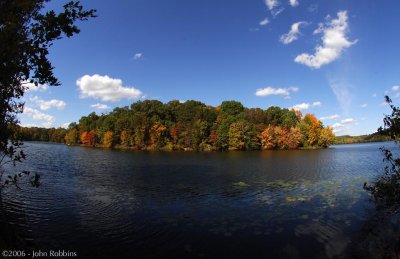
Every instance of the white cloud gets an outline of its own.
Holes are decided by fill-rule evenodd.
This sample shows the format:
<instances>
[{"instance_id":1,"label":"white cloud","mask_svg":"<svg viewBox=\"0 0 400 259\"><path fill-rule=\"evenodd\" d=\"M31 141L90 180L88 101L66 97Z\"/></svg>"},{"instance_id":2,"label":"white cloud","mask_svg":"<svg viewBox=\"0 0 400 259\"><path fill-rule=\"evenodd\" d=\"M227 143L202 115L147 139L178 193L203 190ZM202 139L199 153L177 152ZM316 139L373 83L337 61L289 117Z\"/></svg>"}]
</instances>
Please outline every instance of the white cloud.
<instances>
[{"instance_id":1,"label":"white cloud","mask_svg":"<svg viewBox=\"0 0 400 259\"><path fill-rule=\"evenodd\" d=\"M339 122L335 123L331 126L333 129L333 131L335 134L341 132L345 132L343 131L349 132L349 130L351 127L351 125L356 125L357 123L357 121L352 118L348 118L341 120L339 124Z\"/></svg>"},{"instance_id":2,"label":"white cloud","mask_svg":"<svg viewBox=\"0 0 400 259\"><path fill-rule=\"evenodd\" d=\"M289 44L294 41L297 40L300 34L300 26L304 24L304 25L308 23L305 23L307 22L301 21L291 25L291 28L289 32L285 34L284 34L280 37L280 41L284 44Z\"/></svg>"},{"instance_id":3,"label":"white cloud","mask_svg":"<svg viewBox=\"0 0 400 259\"><path fill-rule=\"evenodd\" d=\"M336 119L340 117L338 114L336 114L329 116L321 117L320 120L332 120Z\"/></svg>"},{"instance_id":4,"label":"white cloud","mask_svg":"<svg viewBox=\"0 0 400 259\"><path fill-rule=\"evenodd\" d=\"M133 57L134 60L138 60L142 58L142 53L135 53Z\"/></svg>"},{"instance_id":5,"label":"white cloud","mask_svg":"<svg viewBox=\"0 0 400 259\"><path fill-rule=\"evenodd\" d=\"M304 103L297 104L292 107L291 108L295 110L302 111L302 110L306 110L312 107L318 107L322 105L323 104L319 101L315 101L317 102L310 103L312 104L308 103L302 102Z\"/></svg>"},{"instance_id":6,"label":"white cloud","mask_svg":"<svg viewBox=\"0 0 400 259\"><path fill-rule=\"evenodd\" d=\"M62 123L61 128L67 129L71 123L72 122L68 122L63 124Z\"/></svg>"},{"instance_id":7,"label":"white cloud","mask_svg":"<svg viewBox=\"0 0 400 259\"><path fill-rule=\"evenodd\" d=\"M277 0L265 0L265 3L269 10L275 9L274 8L279 6L279 1Z\"/></svg>"},{"instance_id":8,"label":"white cloud","mask_svg":"<svg viewBox=\"0 0 400 259\"><path fill-rule=\"evenodd\" d=\"M315 101L317 102L313 102L312 105L314 107L319 107L323 104L319 101Z\"/></svg>"},{"instance_id":9,"label":"white cloud","mask_svg":"<svg viewBox=\"0 0 400 259\"><path fill-rule=\"evenodd\" d=\"M39 106L41 110L47 110L53 107L59 109L57 110L61 110L65 108L66 104L64 101L55 99L52 99L48 101L45 101L36 96L32 98L29 99L34 102Z\"/></svg>"},{"instance_id":10,"label":"white cloud","mask_svg":"<svg viewBox=\"0 0 400 259\"><path fill-rule=\"evenodd\" d=\"M337 19L332 19L327 21L325 25L321 23L318 29L314 31L314 34L322 33L322 45L317 45L314 54L303 53L299 55L295 58L295 62L317 69L324 65L328 64L340 57L344 49L348 48L357 42L357 40L351 42L346 38L346 34L348 31L348 21L347 11L341 11L337 13Z\"/></svg>"},{"instance_id":11,"label":"white cloud","mask_svg":"<svg viewBox=\"0 0 400 259\"><path fill-rule=\"evenodd\" d=\"M91 107L97 109L101 110L110 109L110 107L105 104L102 104L99 103L91 105Z\"/></svg>"},{"instance_id":12,"label":"white cloud","mask_svg":"<svg viewBox=\"0 0 400 259\"><path fill-rule=\"evenodd\" d=\"M289 96L291 92L296 92L300 89L298 87L280 88L275 88L268 86L268 87L260 89L257 90L255 94L257 96L261 96L278 95L282 95Z\"/></svg>"},{"instance_id":13,"label":"white cloud","mask_svg":"<svg viewBox=\"0 0 400 259\"><path fill-rule=\"evenodd\" d=\"M259 23L260 26L266 26L269 22L269 20L270 19L266 18L261 21Z\"/></svg>"},{"instance_id":14,"label":"white cloud","mask_svg":"<svg viewBox=\"0 0 400 259\"><path fill-rule=\"evenodd\" d=\"M399 91L400 90L400 86L398 85L396 85L392 87L392 91Z\"/></svg>"},{"instance_id":15,"label":"white cloud","mask_svg":"<svg viewBox=\"0 0 400 259\"><path fill-rule=\"evenodd\" d=\"M31 83L27 81L23 81L22 84L25 88L25 92L40 91L44 91L48 89L48 85L46 84L38 84L37 86L33 83Z\"/></svg>"},{"instance_id":16,"label":"white cloud","mask_svg":"<svg viewBox=\"0 0 400 259\"><path fill-rule=\"evenodd\" d=\"M357 122L352 118L347 118L340 121L342 122L340 123L345 124L353 124Z\"/></svg>"},{"instance_id":17,"label":"white cloud","mask_svg":"<svg viewBox=\"0 0 400 259\"><path fill-rule=\"evenodd\" d=\"M333 129L343 127L345 126L341 123L334 123L332 126L332 128L335 128Z\"/></svg>"},{"instance_id":18,"label":"white cloud","mask_svg":"<svg viewBox=\"0 0 400 259\"><path fill-rule=\"evenodd\" d=\"M345 125L344 125L341 123L336 123L331 126L333 130L333 131L335 134L341 132L343 132L345 129Z\"/></svg>"},{"instance_id":19,"label":"white cloud","mask_svg":"<svg viewBox=\"0 0 400 259\"><path fill-rule=\"evenodd\" d=\"M127 87L122 85L122 80L118 79L111 78L107 75L103 76L96 74L92 76L85 75L77 80L76 83L80 90L81 98L86 98L90 97L104 101L118 101L122 99L136 99L141 97L142 93L141 91L133 87Z\"/></svg>"},{"instance_id":20,"label":"white cloud","mask_svg":"<svg viewBox=\"0 0 400 259\"><path fill-rule=\"evenodd\" d=\"M366 102L365 104L360 105L361 108L366 108L367 106Z\"/></svg>"},{"instance_id":21,"label":"white cloud","mask_svg":"<svg viewBox=\"0 0 400 259\"><path fill-rule=\"evenodd\" d=\"M302 110L306 110L310 108L310 104L308 103L303 103L295 105L292 107L292 109L300 111Z\"/></svg>"},{"instance_id":22,"label":"white cloud","mask_svg":"<svg viewBox=\"0 0 400 259\"><path fill-rule=\"evenodd\" d=\"M30 123L24 124L26 123L21 123L20 126L23 127L28 127L26 128L35 127L40 127L36 124Z\"/></svg>"},{"instance_id":23,"label":"white cloud","mask_svg":"<svg viewBox=\"0 0 400 259\"><path fill-rule=\"evenodd\" d=\"M35 109L29 107L25 107L23 113L32 118L34 119L32 120L42 121L42 125L45 127L50 127L53 125L54 121L54 117L50 115L43 113Z\"/></svg>"},{"instance_id":24,"label":"white cloud","mask_svg":"<svg viewBox=\"0 0 400 259\"><path fill-rule=\"evenodd\" d=\"M378 95L375 93L371 96L376 97Z\"/></svg>"},{"instance_id":25,"label":"white cloud","mask_svg":"<svg viewBox=\"0 0 400 259\"><path fill-rule=\"evenodd\" d=\"M289 4L293 7L295 7L299 5L299 4L298 0L289 0Z\"/></svg>"}]
</instances>

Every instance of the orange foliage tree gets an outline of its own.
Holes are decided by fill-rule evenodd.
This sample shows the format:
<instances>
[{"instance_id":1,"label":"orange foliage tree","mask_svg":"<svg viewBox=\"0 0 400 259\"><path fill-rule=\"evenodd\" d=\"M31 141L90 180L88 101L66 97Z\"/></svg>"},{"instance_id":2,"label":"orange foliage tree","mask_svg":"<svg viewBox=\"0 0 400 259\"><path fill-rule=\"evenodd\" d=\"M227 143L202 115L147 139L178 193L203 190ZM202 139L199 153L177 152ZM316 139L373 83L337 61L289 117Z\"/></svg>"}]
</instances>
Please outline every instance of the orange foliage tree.
<instances>
[{"instance_id":1,"label":"orange foliage tree","mask_svg":"<svg viewBox=\"0 0 400 259\"><path fill-rule=\"evenodd\" d=\"M89 145L88 144L87 132L85 131L81 133L80 138L81 143L85 145Z\"/></svg>"},{"instance_id":2,"label":"orange foliage tree","mask_svg":"<svg viewBox=\"0 0 400 259\"><path fill-rule=\"evenodd\" d=\"M275 131L273 126L269 125L268 127L264 129L260 135L261 145L262 148L265 149L275 149L277 146L277 144L275 140Z\"/></svg>"}]
</instances>

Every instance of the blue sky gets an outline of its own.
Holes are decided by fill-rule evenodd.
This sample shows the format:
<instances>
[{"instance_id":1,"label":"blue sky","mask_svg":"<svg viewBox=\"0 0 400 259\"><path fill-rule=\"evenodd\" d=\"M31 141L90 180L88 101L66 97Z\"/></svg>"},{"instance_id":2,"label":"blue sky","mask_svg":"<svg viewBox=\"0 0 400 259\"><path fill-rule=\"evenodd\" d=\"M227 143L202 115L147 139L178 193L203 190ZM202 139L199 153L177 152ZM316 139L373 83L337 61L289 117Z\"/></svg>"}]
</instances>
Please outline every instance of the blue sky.
<instances>
[{"instance_id":1,"label":"blue sky","mask_svg":"<svg viewBox=\"0 0 400 259\"><path fill-rule=\"evenodd\" d=\"M183 101L193 99L215 106L226 100L238 100L248 107L259 107L265 109L271 106L300 109L303 113L313 113L327 125L332 126L337 135L357 135L375 132L382 123L383 115L391 111L383 103L385 94L389 94L397 104L400 100L400 75L399 71L400 45L400 1L394 0L380 1L310 0L229 0L199 0L137 0L128 1L81 1L85 8L96 8L99 17L79 24L82 33L70 39L63 39L55 43L51 48L49 57L62 84L58 87L46 86L31 89L25 93L25 112L20 117L21 125L53 127L65 126L94 111L99 114L110 112L113 108L128 105L138 100L155 99L165 102L176 99ZM59 8L61 1L54 1L48 4L48 8Z\"/></svg>"}]
</instances>

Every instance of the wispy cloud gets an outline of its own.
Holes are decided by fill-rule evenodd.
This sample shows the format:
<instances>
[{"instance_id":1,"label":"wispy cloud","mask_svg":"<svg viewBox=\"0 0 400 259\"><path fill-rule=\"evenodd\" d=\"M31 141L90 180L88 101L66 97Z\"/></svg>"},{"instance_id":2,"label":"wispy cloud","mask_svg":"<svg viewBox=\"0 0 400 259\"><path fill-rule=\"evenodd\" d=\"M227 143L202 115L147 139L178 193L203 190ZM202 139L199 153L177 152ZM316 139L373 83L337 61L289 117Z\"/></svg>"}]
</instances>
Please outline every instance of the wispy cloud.
<instances>
[{"instance_id":1,"label":"wispy cloud","mask_svg":"<svg viewBox=\"0 0 400 259\"><path fill-rule=\"evenodd\" d=\"M140 90L133 87L123 86L122 80L112 78L106 75L102 76L96 74L91 76L85 75L77 80L76 83L79 88L81 98L85 98L92 97L90 98L100 99L103 101L119 101L122 99L136 99L141 97L142 93Z\"/></svg>"},{"instance_id":2,"label":"wispy cloud","mask_svg":"<svg viewBox=\"0 0 400 259\"><path fill-rule=\"evenodd\" d=\"M261 30L258 28L250 28L249 31L252 32L257 32Z\"/></svg>"},{"instance_id":3,"label":"wispy cloud","mask_svg":"<svg viewBox=\"0 0 400 259\"><path fill-rule=\"evenodd\" d=\"M63 100L52 99L48 101L45 101L41 99L37 96L34 97L29 100L37 104L41 110L47 110L51 108L56 108L59 110L61 110L65 108L66 104Z\"/></svg>"},{"instance_id":4,"label":"wispy cloud","mask_svg":"<svg viewBox=\"0 0 400 259\"><path fill-rule=\"evenodd\" d=\"M328 116L320 117L320 120L334 120L339 118L341 117L337 114L332 115Z\"/></svg>"},{"instance_id":5,"label":"wispy cloud","mask_svg":"<svg viewBox=\"0 0 400 259\"><path fill-rule=\"evenodd\" d=\"M295 62L306 65L306 66L317 69L324 65L328 64L339 58L345 49L355 44L357 40L353 41L349 41L346 37L348 30L348 20L347 11L341 11L337 13L337 19L328 19L331 17L327 17L328 22L327 20L326 24L320 24L318 29L314 31L314 34L322 34L322 45L317 45L314 54L303 53L299 55L295 58Z\"/></svg>"},{"instance_id":6,"label":"wispy cloud","mask_svg":"<svg viewBox=\"0 0 400 259\"><path fill-rule=\"evenodd\" d=\"M258 96L262 97L272 95L280 95L289 96L291 93L296 92L300 89L298 87L280 88L274 88L269 86L265 88L261 88L256 91L255 95Z\"/></svg>"},{"instance_id":7,"label":"wispy cloud","mask_svg":"<svg viewBox=\"0 0 400 259\"><path fill-rule=\"evenodd\" d=\"M365 102L364 104L361 104L360 107L362 108L366 108L368 106Z\"/></svg>"},{"instance_id":8,"label":"wispy cloud","mask_svg":"<svg viewBox=\"0 0 400 259\"><path fill-rule=\"evenodd\" d=\"M353 124L357 122L352 118L347 118L340 121L342 122L340 123L345 124Z\"/></svg>"},{"instance_id":9,"label":"wispy cloud","mask_svg":"<svg viewBox=\"0 0 400 259\"><path fill-rule=\"evenodd\" d=\"M318 4L313 4L309 6L308 5L307 11L311 13L318 12Z\"/></svg>"},{"instance_id":10,"label":"wispy cloud","mask_svg":"<svg viewBox=\"0 0 400 259\"><path fill-rule=\"evenodd\" d=\"M352 101L352 95L350 90L353 86L345 80L343 78L337 79L330 77L329 76L328 81L331 89L335 95L340 107L345 114L348 115L349 113Z\"/></svg>"},{"instance_id":11,"label":"wispy cloud","mask_svg":"<svg viewBox=\"0 0 400 259\"><path fill-rule=\"evenodd\" d=\"M260 26L267 26L265 25L269 24L269 20L270 19L266 18L261 21L259 23Z\"/></svg>"},{"instance_id":12,"label":"wispy cloud","mask_svg":"<svg viewBox=\"0 0 400 259\"><path fill-rule=\"evenodd\" d=\"M289 32L285 34L284 34L280 37L280 41L284 44L289 44L298 39L298 38L300 34L300 26L302 25L306 25L307 23L303 21L301 21L291 25L291 28Z\"/></svg>"},{"instance_id":13,"label":"wispy cloud","mask_svg":"<svg viewBox=\"0 0 400 259\"><path fill-rule=\"evenodd\" d=\"M265 0L265 4L273 17L275 18L277 16L285 10L285 8L281 6L280 2L277 0Z\"/></svg>"}]
</instances>

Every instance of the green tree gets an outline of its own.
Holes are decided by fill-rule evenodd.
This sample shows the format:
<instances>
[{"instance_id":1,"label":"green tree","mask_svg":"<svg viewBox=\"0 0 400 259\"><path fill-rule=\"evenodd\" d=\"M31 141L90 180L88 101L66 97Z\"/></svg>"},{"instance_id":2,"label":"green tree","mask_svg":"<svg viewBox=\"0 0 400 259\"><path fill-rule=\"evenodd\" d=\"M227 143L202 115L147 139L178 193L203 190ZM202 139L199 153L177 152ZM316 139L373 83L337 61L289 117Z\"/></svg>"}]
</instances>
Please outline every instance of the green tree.
<instances>
[{"instance_id":1,"label":"green tree","mask_svg":"<svg viewBox=\"0 0 400 259\"><path fill-rule=\"evenodd\" d=\"M79 28L74 23L79 20L85 20L95 16L95 10L84 10L78 1L72 1L63 6L63 12L57 13L52 10L42 12L47 0L1 0L0 5L0 100L0 167L3 163L20 161L26 156L20 148L22 143L16 133L18 121L17 114L23 112L23 104L20 100L27 88L34 87L40 84L56 85L60 84L53 72L53 67L48 58L49 48L55 40L60 40L63 36L70 37L80 32Z\"/></svg>"},{"instance_id":2,"label":"green tree","mask_svg":"<svg viewBox=\"0 0 400 259\"><path fill-rule=\"evenodd\" d=\"M392 151L382 146L381 150L384 155L384 159L388 164L385 168L385 173L377 178L377 180L371 184L364 183L364 188L369 191L370 191L374 198L377 208L380 209L389 208L393 206L398 206L400 203L400 157L396 156ZM383 121L385 126L378 129L379 133L385 136L390 136L392 140L396 141L397 146L400 133L400 108L392 104L392 100L387 96L385 96L386 103L390 106L393 112L389 115L385 115Z\"/></svg>"},{"instance_id":3,"label":"green tree","mask_svg":"<svg viewBox=\"0 0 400 259\"><path fill-rule=\"evenodd\" d=\"M240 121L232 123L229 128L228 134L229 138L229 150L249 150L258 149L260 145L258 140L256 136L258 136L257 135L253 128L251 123L247 122L244 120L240 120Z\"/></svg>"},{"instance_id":4,"label":"green tree","mask_svg":"<svg viewBox=\"0 0 400 259\"><path fill-rule=\"evenodd\" d=\"M230 115L234 115L232 116L238 115L244 111L244 107L240 102L236 101L223 101L220 107L222 112L227 114Z\"/></svg>"},{"instance_id":5,"label":"green tree","mask_svg":"<svg viewBox=\"0 0 400 259\"><path fill-rule=\"evenodd\" d=\"M208 133L208 125L206 121L203 121L199 119L194 122L193 127L191 131L192 137L192 147L194 150L198 150L200 146L200 144L206 140Z\"/></svg>"}]
</instances>

